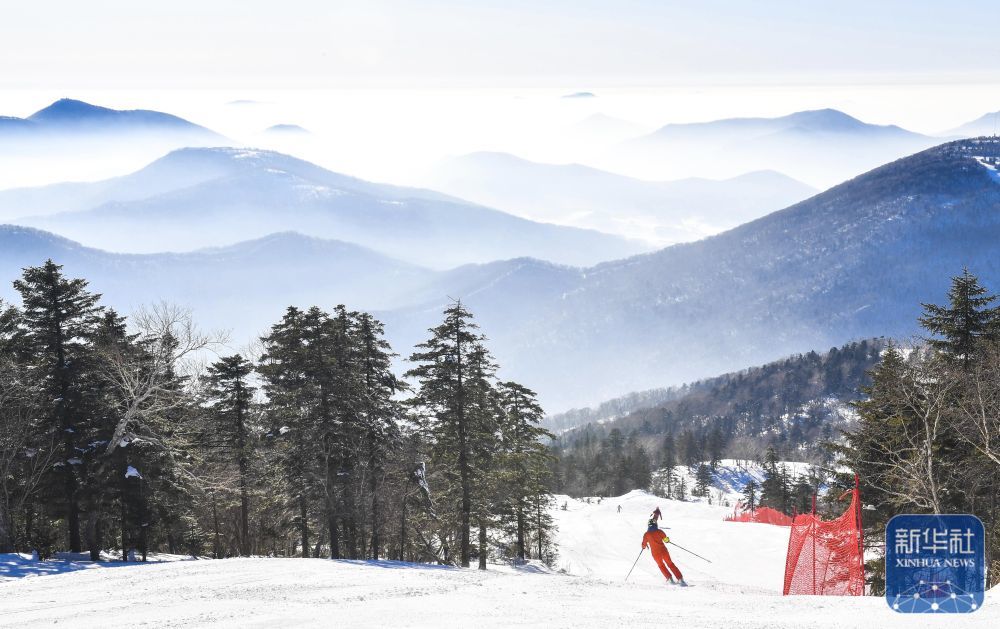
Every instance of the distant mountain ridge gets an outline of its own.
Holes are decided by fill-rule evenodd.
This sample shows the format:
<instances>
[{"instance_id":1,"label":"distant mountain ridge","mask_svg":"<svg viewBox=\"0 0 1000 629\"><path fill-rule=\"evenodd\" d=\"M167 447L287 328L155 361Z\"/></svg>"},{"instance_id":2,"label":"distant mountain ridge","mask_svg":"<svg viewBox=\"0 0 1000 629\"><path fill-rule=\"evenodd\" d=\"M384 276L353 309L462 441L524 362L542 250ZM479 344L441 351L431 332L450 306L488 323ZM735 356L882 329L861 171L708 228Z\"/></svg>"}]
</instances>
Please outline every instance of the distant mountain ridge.
<instances>
[{"instance_id":1,"label":"distant mountain ridge","mask_svg":"<svg viewBox=\"0 0 1000 629\"><path fill-rule=\"evenodd\" d=\"M744 139L782 132L823 133L842 133L913 136L919 135L893 125L875 125L863 122L841 111L830 108L826 109L802 111L774 118L734 118L698 123L680 123L668 124L647 136L644 140L661 139L696 134L696 139L701 139L705 131L722 134L728 139Z\"/></svg>"},{"instance_id":2,"label":"distant mountain ridge","mask_svg":"<svg viewBox=\"0 0 1000 629\"><path fill-rule=\"evenodd\" d=\"M519 309L504 294L530 284L546 286L536 270L513 271L502 286L482 289L466 300L494 341L503 364L518 364L517 378L553 394L545 399L553 410L609 399L623 393L688 381L773 360L780 356L873 336L905 336L916 332L920 303L944 300L950 278L967 265L987 286L1000 293L1000 180L996 171L976 157L1000 155L1000 143L985 139L948 143L883 166L790 207L705 240L672 246L652 253L587 268L521 300ZM412 337L428 325L419 313L399 312L396 325L409 326Z\"/></svg>"},{"instance_id":3,"label":"distant mountain ridge","mask_svg":"<svg viewBox=\"0 0 1000 629\"><path fill-rule=\"evenodd\" d=\"M184 253L116 254L91 248L50 233L26 227L0 225L0 296L16 303L18 298L11 285L24 267L39 265L49 258L64 266L67 276L87 278L93 291L105 294L106 302L126 313L141 305L166 301L193 309L200 326L235 330L234 342L243 345L277 319L285 307L321 304L330 307L339 302L370 309L398 306L397 293L385 288L397 285L420 286L436 274L349 243L316 239L293 233L280 233L231 246Z\"/></svg>"},{"instance_id":4,"label":"distant mountain ridge","mask_svg":"<svg viewBox=\"0 0 1000 629\"><path fill-rule=\"evenodd\" d=\"M151 110L118 110L94 105L75 99L63 98L25 118L0 117L0 134L13 130L23 134L87 133L106 132L111 133L162 132L179 133L192 138L222 142L224 137L206 128L174 115Z\"/></svg>"},{"instance_id":5,"label":"distant mountain ridge","mask_svg":"<svg viewBox=\"0 0 1000 629\"><path fill-rule=\"evenodd\" d=\"M747 173L725 180L694 178L672 181L644 181L578 164L547 164L529 161L507 153L478 152L453 158L438 165L426 182L432 188L528 218L587 228L634 238L641 238L660 245L693 240L733 227L814 195L818 190L776 172L763 171Z\"/></svg>"},{"instance_id":6,"label":"distant mountain ridge","mask_svg":"<svg viewBox=\"0 0 1000 629\"><path fill-rule=\"evenodd\" d=\"M688 382L855 339L913 334L921 302L942 302L951 277L967 265L993 292L1000 292L1000 177L996 169L1000 141L982 138L951 142L890 163L790 207L705 240L583 268L519 258L460 267L423 276L412 282L356 273L364 288L392 294L379 311L395 348L407 348L424 339L448 298L461 298L475 314L504 370L502 376L523 382L539 392L548 411L556 411L607 400L627 392ZM288 282L304 269L340 282L336 264L320 256L280 267L263 282L240 280L262 300L274 282L303 286L301 301L329 303L348 292ZM230 309L228 316L238 319L251 298L243 294L226 305L207 291L196 299ZM236 185L223 187L225 195L257 195L235 168ZM213 274L201 267L188 291ZM21 257L0 267L16 274ZM199 185L171 193L183 198ZM245 265L244 275L252 278L256 267ZM286 171L272 174L282 181L291 176ZM400 297L396 290L405 285L410 292ZM170 277L169 261L161 277Z\"/></svg>"},{"instance_id":7,"label":"distant mountain ridge","mask_svg":"<svg viewBox=\"0 0 1000 629\"><path fill-rule=\"evenodd\" d=\"M978 118L946 132L944 135L970 138L984 136L996 136L1000 131L1000 111L985 114Z\"/></svg>"},{"instance_id":8,"label":"distant mountain ridge","mask_svg":"<svg viewBox=\"0 0 1000 629\"><path fill-rule=\"evenodd\" d=\"M940 139L912 132L893 125L869 124L833 108L798 112L774 118L737 118L695 123L669 124L649 134L623 143L615 152L619 157L647 171L691 173L717 172L724 176L750 170L774 170L821 188L836 184L892 160L940 144Z\"/></svg>"},{"instance_id":9,"label":"distant mountain ridge","mask_svg":"<svg viewBox=\"0 0 1000 629\"><path fill-rule=\"evenodd\" d=\"M92 184L75 184L0 193L0 215L10 216L18 208L30 204L37 214L17 217L14 222L51 231L104 250L143 253L190 250L259 238L272 233L291 230L322 238L351 242L415 264L442 269L464 264L528 256L566 264L587 265L650 249L642 243L594 231L530 221L429 190L374 183L329 171L300 159L272 151L228 148L189 148L173 152L131 175ZM70 210L52 214L61 203Z\"/></svg>"},{"instance_id":10,"label":"distant mountain ridge","mask_svg":"<svg viewBox=\"0 0 1000 629\"><path fill-rule=\"evenodd\" d=\"M187 147L231 145L235 142L211 130L174 115L157 111L140 109L120 110L94 105L74 99L61 99L25 118L0 117L0 189L50 183L54 181L100 180L149 162L172 150ZM6 213L0 208L0 221L27 213Z\"/></svg>"}]
</instances>

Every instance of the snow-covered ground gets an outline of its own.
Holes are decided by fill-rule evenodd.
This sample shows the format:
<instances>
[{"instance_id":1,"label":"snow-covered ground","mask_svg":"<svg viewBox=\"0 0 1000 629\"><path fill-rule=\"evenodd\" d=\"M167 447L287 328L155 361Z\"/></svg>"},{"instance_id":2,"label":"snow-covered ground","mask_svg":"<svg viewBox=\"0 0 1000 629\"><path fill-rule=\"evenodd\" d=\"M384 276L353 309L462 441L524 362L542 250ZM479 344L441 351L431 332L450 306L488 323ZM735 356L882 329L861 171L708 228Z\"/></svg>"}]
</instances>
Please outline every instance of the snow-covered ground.
<instances>
[{"instance_id":1,"label":"snow-covered ground","mask_svg":"<svg viewBox=\"0 0 1000 629\"><path fill-rule=\"evenodd\" d=\"M1000 621L1000 593L989 593L984 608L972 615L945 619L892 613L881 598L783 597L780 593L788 528L722 521L729 509L700 503L667 501L639 491L595 503L560 497L554 513L559 526L560 558L555 572L531 565L518 569L496 566L486 572L392 562L359 562L310 559L246 559L165 562L16 578L0 583L0 627L36 627L56 624L80 627L568 627L577 628L667 625L686 629L776 627L848 629L882 627L996 627ZM638 553L648 514L660 505L672 540L713 560L709 564L674 548L673 557L693 586L685 589L667 586L645 552L627 584L623 580Z\"/></svg>"}]
</instances>

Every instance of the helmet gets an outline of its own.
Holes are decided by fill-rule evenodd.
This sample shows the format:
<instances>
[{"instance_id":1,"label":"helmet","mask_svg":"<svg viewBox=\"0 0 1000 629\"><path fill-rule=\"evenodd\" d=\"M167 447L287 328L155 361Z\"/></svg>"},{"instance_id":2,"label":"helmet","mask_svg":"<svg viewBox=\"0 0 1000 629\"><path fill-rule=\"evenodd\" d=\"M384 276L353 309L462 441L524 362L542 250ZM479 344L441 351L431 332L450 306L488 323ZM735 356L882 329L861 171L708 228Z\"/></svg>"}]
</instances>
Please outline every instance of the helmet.
<instances>
[{"instance_id":1,"label":"helmet","mask_svg":"<svg viewBox=\"0 0 1000 629\"><path fill-rule=\"evenodd\" d=\"M647 523L648 531L658 530L658 527L655 519L651 518Z\"/></svg>"}]
</instances>

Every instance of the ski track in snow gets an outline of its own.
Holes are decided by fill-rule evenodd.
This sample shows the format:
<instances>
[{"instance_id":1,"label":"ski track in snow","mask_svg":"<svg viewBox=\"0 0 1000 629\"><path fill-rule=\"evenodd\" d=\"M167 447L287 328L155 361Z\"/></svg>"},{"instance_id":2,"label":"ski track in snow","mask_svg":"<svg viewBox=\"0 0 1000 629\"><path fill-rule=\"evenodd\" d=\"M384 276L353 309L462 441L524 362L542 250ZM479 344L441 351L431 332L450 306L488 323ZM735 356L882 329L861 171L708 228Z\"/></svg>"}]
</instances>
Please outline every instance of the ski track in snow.
<instances>
[{"instance_id":1,"label":"ski track in snow","mask_svg":"<svg viewBox=\"0 0 1000 629\"><path fill-rule=\"evenodd\" d=\"M0 627L72 626L81 628L128 627L571 627L577 629L666 625L687 629L804 627L839 629L885 627L996 627L1000 621L1000 594L990 592L982 611L948 619L896 614L878 597L784 597L780 595L788 528L722 521L729 509L700 503L668 501L639 491L589 504L559 495L554 513L559 528L560 556L556 567L568 575L530 565L518 569L496 565L485 571L393 562L333 561L317 559L242 559L164 562L155 564L88 568L54 575L13 578L0 560ZM667 586L645 551L628 582L623 579L639 551L647 515L659 505L672 540L713 560L711 565L672 547L672 557L694 588Z\"/></svg>"}]
</instances>

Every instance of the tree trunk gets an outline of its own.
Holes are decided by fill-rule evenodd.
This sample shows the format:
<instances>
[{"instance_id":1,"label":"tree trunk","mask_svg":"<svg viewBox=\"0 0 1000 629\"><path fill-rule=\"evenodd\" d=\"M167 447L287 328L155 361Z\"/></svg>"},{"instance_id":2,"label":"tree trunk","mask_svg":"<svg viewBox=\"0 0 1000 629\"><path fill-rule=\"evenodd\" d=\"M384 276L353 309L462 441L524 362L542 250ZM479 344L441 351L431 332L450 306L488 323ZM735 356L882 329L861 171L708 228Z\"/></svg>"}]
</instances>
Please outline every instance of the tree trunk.
<instances>
[{"instance_id":1,"label":"tree trunk","mask_svg":"<svg viewBox=\"0 0 1000 629\"><path fill-rule=\"evenodd\" d=\"M541 501L540 496L536 496L536 515L537 521L536 521L538 541L538 551L537 558L542 561L543 555L542 551L543 545L543 533L542 528L541 505Z\"/></svg>"},{"instance_id":2,"label":"tree trunk","mask_svg":"<svg viewBox=\"0 0 1000 629\"><path fill-rule=\"evenodd\" d=\"M485 517L479 517L479 559L478 566L479 570L487 570L487 529Z\"/></svg>"},{"instance_id":3,"label":"tree trunk","mask_svg":"<svg viewBox=\"0 0 1000 629\"><path fill-rule=\"evenodd\" d=\"M0 553L8 553L13 552L13 539L11 521L6 503L0 503Z\"/></svg>"},{"instance_id":4,"label":"tree trunk","mask_svg":"<svg viewBox=\"0 0 1000 629\"><path fill-rule=\"evenodd\" d=\"M307 503L305 494L304 481L301 481L300 492L298 496L299 516L299 523L301 539L302 553L304 558L309 558L309 537L307 511Z\"/></svg>"},{"instance_id":5,"label":"tree trunk","mask_svg":"<svg viewBox=\"0 0 1000 629\"><path fill-rule=\"evenodd\" d=\"M241 556L250 556L249 531L249 498L247 482L247 462L245 457L241 457L240 464L240 497L241 501L240 516L240 552Z\"/></svg>"},{"instance_id":6,"label":"tree trunk","mask_svg":"<svg viewBox=\"0 0 1000 629\"><path fill-rule=\"evenodd\" d=\"M35 546L34 521L34 502L29 498L25 503L24 509L25 527L25 550L31 551Z\"/></svg>"},{"instance_id":7,"label":"tree trunk","mask_svg":"<svg viewBox=\"0 0 1000 629\"><path fill-rule=\"evenodd\" d=\"M77 484L74 467L69 461L78 458L78 453L75 446L75 430L71 423L67 407L70 385L67 379L68 368L63 341L63 331L60 325L56 331L56 375L59 391L57 407L58 424L62 432L63 439L64 471L64 490L67 509L68 543L71 552L77 553L81 552L82 544L80 529L79 508L77 492Z\"/></svg>"},{"instance_id":8,"label":"tree trunk","mask_svg":"<svg viewBox=\"0 0 1000 629\"><path fill-rule=\"evenodd\" d=\"M458 412L459 464L462 495L461 516L461 535L460 559L462 567L470 567L471 507L471 472L468 457L468 439L465 412L464 397L461 334L456 322L456 343L458 394L457 407Z\"/></svg>"},{"instance_id":9,"label":"tree trunk","mask_svg":"<svg viewBox=\"0 0 1000 629\"><path fill-rule=\"evenodd\" d=\"M379 506L377 488L377 476L373 472L371 485L372 495L372 525L371 548L371 556L373 560L378 560L380 552L380 521Z\"/></svg>"},{"instance_id":10,"label":"tree trunk","mask_svg":"<svg viewBox=\"0 0 1000 629\"><path fill-rule=\"evenodd\" d=\"M347 517L344 523L345 541L348 547L348 557L355 560L359 558L357 548L357 531L356 522L353 515Z\"/></svg>"},{"instance_id":11,"label":"tree trunk","mask_svg":"<svg viewBox=\"0 0 1000 629\"><path fill-rule=\"evenodd\" d=\"M214 533L213 552L213 558L218 559L220 558L221 546L217 505L213 498L212 508Z\"/></svg>"},{"instance_id":12,"label":"tree trunk","mask_svg":"<svg viewBox=\"0 0 1000 629\"><path fill-rule=\"evenodd\" d=\"M91 507L88 511L86 520L87 544L91 561L100 561L101 542L100 519L98 512L95 505L91 505Z\"/></svg>"},{"instance_id":13,"label":"tree trunk","mask_svg":"<svg viewBox=\"0 0 1000 629\"><path fill-rule=\"evenodd\" d=\"M10 553L14 552L14 529L10 515L10 510L7 506L6 501L0 501L0 553Z\"/></svg>"},{"instance_id":14,"label":"tree trunk","mask_svg":"<svg viewBox=\"0 0 1000 629\"><path fill-rule=\"evenodd\" d=\"M127 461L125 448L117 448L114 455L117 460L118 465L116 465L119 482L120 506L120 524L121 528L120 532L122 553L121 558L123 562L127 560L128 548L128 492L127 488L128 478L126 477Z\"/></svg>"},{"instance_id":15,"label":"tree trunk","mask_svg":"<svg viewBox=\"0 0 1000 629\"><path fill-rule=\"evenodd\" d=\"M341 559L341 553L339 543L335 488L336 476L332 459L328 455L325 474L326 476L325 482L326 490L325 502L327 525L329 533L330 549L330 559Z\"/></svg>"},{"instance_id":16,"label":"tree trunk","mask_svg":"<svg viewBox=\"0 0 1000 629\"><path fill-rule=\"evenodd\" d=\"M330 550L330 559L340 559L339 536L339 532L337 520L334 514L328 513L328 527Z\"/></svg>"},{"instance_id":17,"label":"tree trunk","mask_svg":"<svg viewBox=\"0 0 1000 629\"><path fill-rule=\"evenodd\" d=\"M526 556L526 547L525 532L526 526L524 510L524 500L518 497L517 506L517 555L520 560L525 560Z\"/></svg>"},{"instance_id":18,"label":"tree trunk","mask_svg":"<svg viewBox=\"0 0 1000 629\"><path fill-rule=\"evenodd\" d=\"M67 464L64 468L65 472L65 477L64 488L68 509L67 526L68 524L68 541L71 552L77 553L81 552L82 544L80 529L79 506L76 491L76 481L74 472L71 465ZM75 457L77 454L71 440L67 439L67 444L64 449L69 452L69 457Z\"/></svg>"},{"instance_id":19,"label":"tree trunk","mask_svg":"<svg viewBox=\"0 0 1000 629\"><path fill-rule=\"evenodd\" d=\"M404 494L401 507L400 530L399 550L398 561L405 561L404 556L404 551L406 544L406 499Z\"/></svg>"},{"instance_id":20,"label":"tree trunk","mask_svg":"<svg viewBox=\"0 0 1000 629\"><path fill-rule=\"evenodd\" d=\"M239 450L239 457L238 461L239 467L240 507L240 556L249 556L250 552L249 535L249 488L248 484L249 470L249 460L247 454L247 439L243 403L243 388L242 379L237 379L235 384L237 393L236 420L237 446Z\"/></svg>"}]
</instances>

